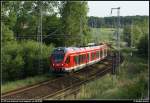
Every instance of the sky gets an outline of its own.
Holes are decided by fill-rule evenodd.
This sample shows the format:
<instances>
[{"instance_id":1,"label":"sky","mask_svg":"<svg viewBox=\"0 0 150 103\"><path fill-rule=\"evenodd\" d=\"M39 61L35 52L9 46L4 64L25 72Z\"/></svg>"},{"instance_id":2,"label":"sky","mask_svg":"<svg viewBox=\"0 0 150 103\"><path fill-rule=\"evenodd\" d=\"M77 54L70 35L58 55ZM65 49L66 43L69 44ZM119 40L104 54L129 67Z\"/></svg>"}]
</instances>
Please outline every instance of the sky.
<instances>
[{"instance_id":1,"label":"sky","mask_svg":"<svg viewBox=\"0 0 150 103\"><path fill-rule=\"evenodd\" d=\"M113 10L112 15L110 15L111 11L111 8L115 8L120 7L120 16L126 16L141 15L148 15L149 17L149 1L88 1L88 5L89 9L88 16L106 17L111 16L116 16L117 14L117 10Z\"/></svg>"}]
</instances>

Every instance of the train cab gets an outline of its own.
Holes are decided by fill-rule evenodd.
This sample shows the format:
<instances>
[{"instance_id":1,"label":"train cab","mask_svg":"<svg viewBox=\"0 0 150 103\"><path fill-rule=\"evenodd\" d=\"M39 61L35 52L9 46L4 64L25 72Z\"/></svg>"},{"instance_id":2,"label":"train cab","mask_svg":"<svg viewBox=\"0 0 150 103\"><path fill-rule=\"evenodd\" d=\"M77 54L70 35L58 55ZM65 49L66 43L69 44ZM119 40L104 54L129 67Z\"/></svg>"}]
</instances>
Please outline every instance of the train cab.
<instances>
[{"instance_id":1,"label":"train cab","mask_svg":"<svg viewBox=\"0 0 150 103\"><path fill-rule=\"evenodd\" d=\"M59 49L55 49L52 54L51 57L51 69L56 71L63 71L64 63L65 52L63 48L57 48ZM54 68L55 68L56 69L54 69Z\"/></svg>"},{"instance_id":2,"label":"train cab","mask_svg":"<svg viewBox=\"0 0 150 103\"><path fill-rule=\"evenodd\" d=\"M52 71L61 72L65 72L65 68L68 68L70 65L70 56L67 55L67 50L68 49L64 48L59 47L61 48L56 48L53 52L50 58L51 60L51 69Z\"/></svg>"}]
</instances>

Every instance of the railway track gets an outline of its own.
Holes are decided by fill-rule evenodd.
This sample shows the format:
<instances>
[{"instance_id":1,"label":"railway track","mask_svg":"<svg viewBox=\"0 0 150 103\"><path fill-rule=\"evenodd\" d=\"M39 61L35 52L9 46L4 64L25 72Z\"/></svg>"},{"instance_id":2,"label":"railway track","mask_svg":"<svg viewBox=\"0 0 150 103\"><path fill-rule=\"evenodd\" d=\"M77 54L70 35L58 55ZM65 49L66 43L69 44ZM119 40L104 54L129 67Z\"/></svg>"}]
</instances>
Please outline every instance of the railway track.
<instances>
[{"instance_id":1,"label":"railway track","mask_svg":"<svg viewBox=\"0 0 150 103\"><path fill-rule=\"evenodd\" d=\"M96 72L98 73L96 73L87 80L85 81L83 81L82 85L81 85L77 87L75 87L71 90L69 90L57 95L51 99L59 100L62 99L66 99L66 98L71 96L72 94L73 98L73 99L77 99L76 98L81 86L83 85L83 82L85 84L91 81L91 80L98 79L100 77L101 77L107 73L110 72L113 74L112 65L113 67L112 63L113 63L115 62L114 61L111 60L114 60L115 59L109 58L106 59L109 60L110 60L113 61L110 63L106 62L103 62L103 64L110 64L108 66L110 67L105 68L107 67L102 68L104 69ZM119 59L117 58L119 57L115 57L116 59L115 63L116 61L116 63L119 63L118 59L119 61L120 59L120 64L122 63L124 58L123 57L121 54ZM115 64L117 67L119 64Z\"/></svg>"},{"instance_id":2,"label":"railway track","mask_svg":"<svg viewBox=\"0 0 150 103\"><path fill-rule=\"evenodd\" d=\"M100 64L98 63L94 65L89 66L74 73L57 78L53 80L47 81L40 84L34 85L33 86L21 89L6 93L7 94L2 94L1 99L4 100L27 100L44 99L48 99L46 98L53 99L57 99L63 96L68 95L75 92L79 90L79 88L81 85L86 83L94 79L102 76L106 74L107 73L112 71L112 59L108 58L110 59L106 59L102 61L104 62L100 62L102 66L100 68L99 66Z\"/></svg>"}]
</instances>

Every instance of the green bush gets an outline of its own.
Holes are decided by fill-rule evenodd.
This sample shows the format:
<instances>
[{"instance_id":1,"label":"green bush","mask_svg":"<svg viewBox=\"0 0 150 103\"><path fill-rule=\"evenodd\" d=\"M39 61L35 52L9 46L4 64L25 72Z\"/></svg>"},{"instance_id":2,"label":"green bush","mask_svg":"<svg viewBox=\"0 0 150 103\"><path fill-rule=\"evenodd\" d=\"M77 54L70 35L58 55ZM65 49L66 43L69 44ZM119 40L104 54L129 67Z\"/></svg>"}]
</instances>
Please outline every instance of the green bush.
<instances>
[{"instance_id":1,"label":"green bush","mask_svg":"<svg viewBox=\"0 0 150 103\"><path fill-rule=\"evenodd\" d=\"M8 26L3 23L2 24L2 43L4 44L9 41L14 41L15 40L14 35L12 30L10 30Z\"/></svg>"},{"instance_id":2,"label":"green bush","mask_svg":"<svg viewBox=\"0 0 150 103\"><path fill-rule=\"evenodd\" d=\"M143 56L147 57L148 55L148 35L149 34L145 35L142 37L141 38L139 42L137 47L138 49L138 55L139 53L142 57Z\"/></svg>"},{"instance_id":3,"label":"green bush","mask_svg":"<svg viewBox=\"0 0 150 103\"><path fill-rule=\"evenodd\" d=\"M17 78L20 78L22 75L21 71L23 70L24 62L23 58L22 57L22 49L21 44L20 46L17 42L13 41L15 42L7 42L4 46L3 44L2 51L2 79L5 80L13 80Z\"/></svg>"},{"instance_id":4,"label":"green bush","mask_svg":"<svg viewBox=\"0 0 150 103\"><path fill-rule=\"evenodd\" d=\"M127 85L122 85L124 86L120 87L120 94L121 92L120 96L119 94L120 98L127 99L142 99L140 98L144 99L148 93L147 89L148 91L148 79L145 75L145 73L140 73L138 77L134 78L132 82Z\"/></svg>"},{"instance_id":5,"label":"green bush","mask_svg":"<svg viewBox=\"0 0 150 103\"><path fill-rule=\"evenodd\" d=\"M23 47L23 58L25 63L24 68L24 77L38 75L36 74L40 74L48 72L49 66L49 60L48 62L49 56L50 55L52 48L53 50L53 46L51 44L49 47L44 44L41 44L37 42L33 41L24 41L21 43ZM41 62L41 67L40 64L40 60ZM41 51L42 49L42 53Z\"/></svg>"},{"instance_id":6,"label":"green bush","mask_svg":"<svg viewBox=\"0 0 150 103\"><path fill-rule=\"evenodd\" d=\"M53 51L53 45L47 46L45 44L41 44L35 41L27 40L28 41L23 41L19 42L13 41L5 43L2 48L2 76L3 82L9 80L13 80L25 78L30 76L34 76L40 74L47 73L49 70L49 54L50 56L52 49ZM40 60L42 61L42 65L40 68L39 61ZM42 54L40 51L41 49L40 49L42 46Z\"/></svg>"}]
</instances>

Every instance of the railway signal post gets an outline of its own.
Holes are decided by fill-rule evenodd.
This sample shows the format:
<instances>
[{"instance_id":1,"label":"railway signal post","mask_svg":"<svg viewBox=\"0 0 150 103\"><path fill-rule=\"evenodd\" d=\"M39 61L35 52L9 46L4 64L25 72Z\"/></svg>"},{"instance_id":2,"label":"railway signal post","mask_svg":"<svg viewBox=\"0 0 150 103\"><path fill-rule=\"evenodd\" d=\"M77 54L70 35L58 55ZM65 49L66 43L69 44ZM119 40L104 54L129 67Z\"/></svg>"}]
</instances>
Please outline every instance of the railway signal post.
<instances>
[{"instance_id":1,"label":"railway signal post","mask_svg":"<svg viewBox=\"0 0 150 103\"><path fill-rule=\"evenodd\" d=\"M115 57L113 52L112 59L112 74L115 74L115 67L116 69L115 60L114 56Z\"/></svg>"},{"instance_id":2,"label":"railway signal post","mask_svg":"<svg viewBox=\"0 0 150 103\"><path fill-rule=\"evenodd\" d=\"M118 60L114 60L117 61L115 63L115 65L119 64L120 64L120 35L119 31L120 25L120 7L116 8L111 8L111 13L112 15L112 11L116 9L117 11L117 17L118 17L117 21L117 25L116 30L117 28L116 37L116 41L117 53L118 51L117 55L115 54L117 57L118 55ZM119 73L119 69L120 69L119 65L118 66L117 73ZM116 57L116 59L117 59L117 58ZM115 66L115 68L116 68L116 67Z\"/></svg>"}]
</instances>

